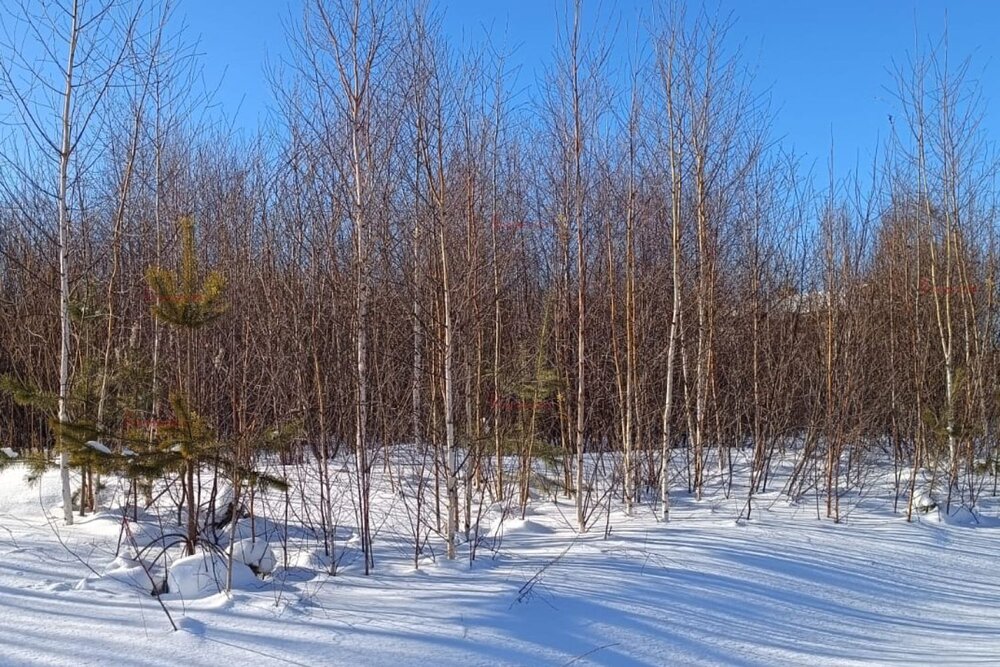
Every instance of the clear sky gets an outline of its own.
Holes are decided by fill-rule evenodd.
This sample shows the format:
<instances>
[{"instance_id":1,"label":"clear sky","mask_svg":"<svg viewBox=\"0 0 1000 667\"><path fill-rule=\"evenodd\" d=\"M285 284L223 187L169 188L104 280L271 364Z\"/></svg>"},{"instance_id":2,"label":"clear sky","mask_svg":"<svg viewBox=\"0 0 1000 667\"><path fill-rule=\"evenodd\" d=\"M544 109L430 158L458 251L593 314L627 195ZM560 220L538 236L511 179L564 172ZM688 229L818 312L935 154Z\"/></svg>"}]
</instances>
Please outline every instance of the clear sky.
<instances>
[{"instance_id":1,"label":"clear sky","mask_svg":"<svg viewBox=\"0 0 1000 667\"><path fill-rule=\"evenodd\" d=\"M1000 76L1000 2L947 2L921 0L719 0L719 11L733 16L732 44L741 46L748 64L756 69L756 89L769 93L775 110L774 133L803 157L804 164L825 178L832 136L838 171L869 163L876 140L889 132L889 117L897 108L888 88L893 60L903 62L918 41L923 45L940 38L947 25L952 58L972 57L987 103L997 101ZM208 79L222 82L216 98L224 111L239 126L252 127L267 110L271 99L263 65L285 56L285 30L290 18L300 16L303 0L181 0L178 11L187 21L190 37L199 37ZM443 12L446 31L457 41L477 39L487 30L515 50L513 62L521 66L518 85L529 95L552 54L557 28L557 15L565 5L563 0L441 0L437 5ZM623 63L628 51L629 24L634 25L641 9L650 7L644 0L584 2L585 17L610 25L619 25L615 42L616 59ZM987 126L997 129L997 115L988 111Z\"/></svg>"}]
</instances>

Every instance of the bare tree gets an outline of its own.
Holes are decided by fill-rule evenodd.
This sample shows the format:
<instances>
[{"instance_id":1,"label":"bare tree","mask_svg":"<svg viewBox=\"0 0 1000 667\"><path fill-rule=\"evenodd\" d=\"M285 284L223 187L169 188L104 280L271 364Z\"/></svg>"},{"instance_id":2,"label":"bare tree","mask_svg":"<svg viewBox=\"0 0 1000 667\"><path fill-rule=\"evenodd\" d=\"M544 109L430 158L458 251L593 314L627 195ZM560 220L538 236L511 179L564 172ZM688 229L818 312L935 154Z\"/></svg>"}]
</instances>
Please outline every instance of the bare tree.
<instances>
[{"instance_id":1,"label":"bare tree","mask_svg":"<svg viewBox=\"0 0 1000 667\"><path fill-rule=\"evenodd\" d=\"M87 164L88 157L79 158L78 151L90 151L91 128L100 117L102 105L128 54L134 29L143 7L138 2L69 0L40 3L20 2L6 13L3 20L4 48L10 57L0 60L0 86L12 101L20 124L26 132L29 143L24 149L38 152L54 162L56 175L54 198L57 211L57 236L60 335L59 358L58 422L64 426L70 421L69 397L71 377L72 338L70 309L71 291L71 190L74 178L71 169L74 163ZM67 524L73 523L68 452L64 443L58 446L64 517ZM45 57L37 61L24 46L25 34ZM43 192L52 192L52 188L36 181L35 186ZM65 49L60 58L55 45L62 45ZM23 171L20 176L35 180Z\"/></svg>"}]
</instances>

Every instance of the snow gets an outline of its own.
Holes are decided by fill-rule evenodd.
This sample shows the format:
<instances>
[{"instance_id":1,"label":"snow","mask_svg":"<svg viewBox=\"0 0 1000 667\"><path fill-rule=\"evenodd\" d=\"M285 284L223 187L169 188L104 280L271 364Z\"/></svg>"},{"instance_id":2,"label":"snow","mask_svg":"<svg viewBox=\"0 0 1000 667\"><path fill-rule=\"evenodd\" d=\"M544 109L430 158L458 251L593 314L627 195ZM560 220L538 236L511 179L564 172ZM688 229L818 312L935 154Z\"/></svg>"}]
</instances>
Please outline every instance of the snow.
<instances>
[{"instance_id":1,"label":"snow","mask_svg":"<svg viewBox=\"0 0 1000 667\"><path fill-rule=\"evenodd\" d=\"M926 489L915 491L913 499L913 505L914 509L925 513L937 508L937 502Z\"/></svg>"},{"instance_id":2,"label":"snow","mask_svg":"<svg viewBox=\"0 0 1000 667\"><path fill-rule=\"evenodd\" d=\"M212 666L252 662L256 665L563 665L763 664L778 665L995 664L1000 648L1000 568L995 567L1000 510L995 498L982 497L975 516L958 506L946 517L940 508L906 521L902 511L894 515L888 477L841 499L843 522L836 524L822 516L820 497L811 494L792 502L773 491L755 496L752 520L734 521L747 501L739 482L727 498L717 481L701 500L675 492L669 523L658 522L651 504L639 504L631 517L616 509L581 536L572 528L572 500L536 501L525 518L513 511L499 528L500 509L489 507L477 558L470 567L467 544L461 545L457 563L443 561L441 540L433 534L415 571L407 519L388 481L375 477L376 570L371 577L363 576L348 513L336 517L336 567L315 534L294 524L285 538L277 519L239 522L240 545L256 532L253 555L266 543L276 561L272 575L259 579L237 562L232 595L224 595L226 557L216 552L172 559L169 592L160 598L180 630L174 632L128 539L121 546L122 518L110 509L65 526L52 510L59 501L58 471L47 472L38 486L27 486L22 465L0 473L0 665L63 665ZM167 512L127 524L156 578L166 562L149 563L156 527L175 532ZM347 499L346 472L337 478ZM259 513L268 511L263 497L257 498Z\"/></svg>"},{"instance_id":3,"label":"snow","mask_svg":"<svg viewBox=\"0 0 1000 667\"><path fill-rule=\"evenodd\" d=\"M9 447L0 448L0 453L3 453L8 459L13 459L18 457L18 453Z\"/></svg>"},{"instance_id":4,"label":"snow","mask_svg":"<svg viewBox=\"0 0 1000 667\"><path fill-rule=\"evenodd\" d=\"M216 552L201 552L174 561L169 570L167 578L168 598L178 597L185 600L190 600L218 594L226 589L228 560ZM241 562L233 560L233 574L232 583L233 589L258 590L260 583L248 566Z\"/></svg>"},{"instance_id":5,"label":"snow","mask_svg":"<svg viewBox=\"0 0 1000 667\"><path fill-rule=\"evenodd\" d=\"M137 559L123 556L119 556L112 561L102 572L89 575L80 581L74 586L74 590L81 591L97 591L114 595L133 594L150 595L155 590L161 590L163 586L163 575L162 568L153 567L148 569Z\"/></svg>"},{"instance_id":6,"label":"snow","mask_svg":"<svg viewBox=\"0 0 1000 667\"><path fill-rule=\"evenodd\" d=\"M491 537L501 538L506 535L527 534L541 535L554 533L556 531L551 528L530 519L508 519L504 521L498 521L490 532Z\"/></svg>"},{"instance_id":7,"label":"snow","mask_svg":"<svg viewBox=\"0 0 1000 667\"><path fill-rule=\"evenodd\" d=\"M233 543L232 559L248 566L258 574L272 574L277 564L277 560L268 542L262 539L244 539Z\"/></svg>"},{"instance_id":8,"label":"snow","mask_svg":"<svg viewBox=\"0 0 1000 667\"><path fill-rule=\"evenodd\" d=\"M110 449L105 444L98 441L89 441L85 443L87 447L96 451L103 454L109 455L112 453Z\"/></svg>"}]
</instances>

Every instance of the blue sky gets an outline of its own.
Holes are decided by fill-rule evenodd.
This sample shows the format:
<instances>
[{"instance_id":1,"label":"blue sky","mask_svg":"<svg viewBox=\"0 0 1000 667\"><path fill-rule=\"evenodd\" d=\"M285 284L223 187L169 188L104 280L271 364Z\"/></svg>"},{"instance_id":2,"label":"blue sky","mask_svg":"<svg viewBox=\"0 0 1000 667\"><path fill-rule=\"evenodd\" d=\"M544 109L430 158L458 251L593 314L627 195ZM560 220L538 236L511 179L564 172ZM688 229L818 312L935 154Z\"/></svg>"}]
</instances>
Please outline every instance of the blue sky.
<instances>
[{"instance_id":1,"label":"blue sky","mask_svg":"<svg viewBox=\"0 0 1000 667\"><path fill-rule=\"evenodd\" d=\"M747 63L756 69L756 88L769 94L776 114L773 133L802 156L804 165L825 178L832 139L839 174L859 163L862 169L869 163L877 140L889 131L888 117L898 108L888 90L892 61L902 62L918 42L923 46L940 37L947 24L952 58L972 57L987 103L997 97L1000 68L1000 43L995 34L1000 22L1000 2L933 2L929 0L720 0L718 10L736 20L730 36L731 45L742 47ZM271 98L263 66L269 59L273 62L286 54L284 30L290 16L299 16L303 0L182 0L177 11L186 19L190 37L200 39L208 79L222 82L216 97L224 112L240 127L253 127L266 112ZM557 32L556 14L565 6L563 0L443 0L436 5L443 11L445 28L455 42L480 38L487 29L516 49L513 62L520 65L519 86L529 94L552 54ZM586 17L605 26L619 24L614 46L616 60L623 63L628 51L629 26L649 3L642 0L583 2ZM995 114L987 114L987 127L996 128Z\"/></svg>"}]
</instances>

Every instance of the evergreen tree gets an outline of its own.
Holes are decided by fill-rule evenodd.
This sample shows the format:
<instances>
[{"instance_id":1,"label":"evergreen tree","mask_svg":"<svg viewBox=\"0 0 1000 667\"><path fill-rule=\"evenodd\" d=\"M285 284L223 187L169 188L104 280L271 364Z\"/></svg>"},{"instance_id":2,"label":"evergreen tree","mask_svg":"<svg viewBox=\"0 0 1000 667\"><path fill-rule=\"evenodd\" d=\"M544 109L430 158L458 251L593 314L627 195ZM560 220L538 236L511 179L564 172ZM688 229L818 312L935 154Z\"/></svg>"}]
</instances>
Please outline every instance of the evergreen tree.
<instances>
[{"instance_id":1,"label":"evergreen tree","mask_svg":"<svg viewBox=\"0 0 1000 667\"><path fill-rule=\"evenodd\" d=\"M202 280L196 250L194 221L186 215L179 220L179 230L182 245L180 263L175 272L159 266L148 269L147 280L155 299L152 311L155 317L174 327L184 339L184 368L181 374L183 387L170 400L175 415L158 439L157 462L167 466L175 463L183 470L182 481L187 512L186 528L187 532L186 545L188 554L194 554L198 539L198 512L200 504L195 479L202 462L212 457L216 442L213 432L199 415L192 410L194 377L193 354L197 332L217 320L226 310L223 295L225 284L222 274L212 271Z\"/></svg>"}]
</instances>

